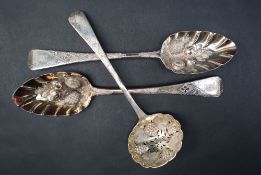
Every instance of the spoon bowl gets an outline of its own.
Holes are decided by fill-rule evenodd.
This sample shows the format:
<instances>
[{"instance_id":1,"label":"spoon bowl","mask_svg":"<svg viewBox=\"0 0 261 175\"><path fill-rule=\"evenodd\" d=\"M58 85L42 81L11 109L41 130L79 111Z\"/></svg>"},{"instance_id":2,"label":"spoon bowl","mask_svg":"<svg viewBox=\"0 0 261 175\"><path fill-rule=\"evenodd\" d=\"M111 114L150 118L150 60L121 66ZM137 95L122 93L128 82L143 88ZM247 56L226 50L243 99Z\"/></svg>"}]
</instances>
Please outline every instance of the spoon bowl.
<instances>
[{"instance_id":1,"label":"spoon bowl","mask_svg":"<svg viewBox=\"0 0 261 175\"><path fill-rule=\"evenodd\" d=\"M90 104L91 98L93 94L92 87L89 81L83 76L77 73L71 72L59 72L57 73L52 73L46 74L30 80L25 83L20 87L16 91L13 96L13 100L16 105L25 110L29 112L42 115L57 116L67 116L79 113Z\"/></svg>"},{"instance_id":2,"label":"spoon bowl","mask_svg":"<svg viewBox=\"0 0 261 175\"><path fill-rule=\"evenodd\" d=\"M206 31L182 31L169 36L164 42L160 51L161 59L164 65L175 73L182 74L194 74L206 72L217 68L227 63L234 55L236 51L236 46L234 42L222 35Z\"/></svg>"},{"instance_id":3,"label":"spoon bowl","mask_svg":"<svg viewBox=\"0 0 261 175\"><path fill-rule=\"evenodd\" d=\"M183 132L182 132L180 123L176 120L175 120L173 116L166 114L156 113L158 114L149 115L145 118L140 120L133 129L130 134L128 140L128 148L129 152L132 156L133 160L141 165L146 168L156 168L160 167L164 165L170 161L175 158L176 154L178 153L182 146Z\"/></svg>"}]
</instances>

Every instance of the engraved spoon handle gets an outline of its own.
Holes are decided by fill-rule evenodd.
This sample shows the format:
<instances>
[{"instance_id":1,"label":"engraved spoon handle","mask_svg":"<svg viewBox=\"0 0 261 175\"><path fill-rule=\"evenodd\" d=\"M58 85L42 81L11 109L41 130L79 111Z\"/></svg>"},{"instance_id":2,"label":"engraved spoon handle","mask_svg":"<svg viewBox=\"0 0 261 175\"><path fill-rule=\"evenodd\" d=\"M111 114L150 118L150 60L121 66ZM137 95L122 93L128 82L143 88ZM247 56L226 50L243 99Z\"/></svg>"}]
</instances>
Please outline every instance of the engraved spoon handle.
<instances>
[{"instance_id":1,"label":"engraved spoon handle","mask_svg":"<svg viewBox=\"0 0 261 175\"><path fill-rule=\"evenodd\" d=\"M82 11L76 11L78 12L73 12L69 17L69 21L72 26L91 48L97 55L101 60L116 82L120 88L135 111L139 119L143 118L147 116L136 103L128 91L110 62L102 48L90 24L88 20Z\"/></svg>"},{"instance_id":2,"label":"engraved spoon handle","mask_svg":"<svg viewBox=\"0 0 261 175\"><path fill-rule=\"evenodd\" d=\"M67 52L62 51L46 50L34 49L29 52L27 63L28 67L32 70L38 70L48 68L75 63L84 62L95 61L100 60L95 53L87 53ZM132 58L160 58L160 51L155 51L151 52L130 53L107 53L107 57L110 59Z\"/></svg>"},{"instance_id":3,"label":"engraved spoon handle","mask_svg":"<svg viewBox=\"0 0 261 175\"><path fill-rule=\"evenodd\" d=\"M222 79L217 76L213 76L215 77L206 78L199 80L184 83L173 85L169 85L165 86L148 88L133 89L129 89L127 90L131 93L146 94L167 94L186 95L190 95L206 97L218 97L222 94L223 90L223 86ZM123 92L119 89L107 89L97 88L93 88L94 95L103 95L118 94Z\"/></svg>"}]
</instances>

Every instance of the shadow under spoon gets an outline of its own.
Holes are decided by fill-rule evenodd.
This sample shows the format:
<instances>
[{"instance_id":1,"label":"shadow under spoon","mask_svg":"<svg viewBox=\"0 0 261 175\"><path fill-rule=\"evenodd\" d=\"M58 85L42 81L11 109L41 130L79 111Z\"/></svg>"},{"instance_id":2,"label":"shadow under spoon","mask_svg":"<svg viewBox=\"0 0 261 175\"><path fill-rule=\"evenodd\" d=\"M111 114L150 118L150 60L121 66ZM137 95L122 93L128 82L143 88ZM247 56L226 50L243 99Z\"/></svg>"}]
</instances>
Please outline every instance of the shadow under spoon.
<instances>
[{"instance_id":1,"label":"shadow under spoon","mask_svg":"<svg viewBox=\"0 0 261 175\"><path fill-rule=\"evenodd\" d=\"M86 77L78 73L72 72L58 72L56 73L49 73L29 80L16 90L13 96L14 103L19 107L29 112L41 115L56 116L68 116L80 113L83 109L87 108L90 104L92 97L100 95L106 95L124 93L119 89L106 89L93 87ZM134 89L129 89L129 93L150 94L169 94L192 95L207 97L219 97L223 90L222 81L220 77L215 76L213 77L206 78L199 80L179 84L148 88Z\"/></svg>"},{"instance_id":2,"label":"shadow under spoon","mask_svg":"<svg viewBox=\"0 0 261 175\"><path fill-rule=\"evenodd\" d=\"M130 53L108 53L107 56L110 59L133 58L160 59L166 68L178 74L194 74L206 72L217 68L225 64L230 61L236 52L236 46L234 42L223 35L207 31L181 31L171 35L164 41L162 45L161 50L157 51L150 52ZM82 62L95 61L100 60L95 54L91 53L80 53L56 51L50 50L46 50L34 49L29 52L27 64L31 70L37 70L69 64Z\"/></svg>"},{"instance_id":3,"label":"shadow under spoon","mask_svg":"<svg viewBox=\"0 0 261 175\"><path fill-rule=\"evenodd\" d=\"M102 48L88 20L82 11L78 11L71 14L69 18L69 21L72 26L91 48L101 60L116 82L133 108L139 118L138 122L131 132L128 139L128 149L134 161L138 163L142 166L146 168L157 168L163 166L174 158L181 148L182 146L183 133L179 122L175 119L169 114L156 113L149 115L145 114L142 109L138 106L122 82L116 71L114 69Z\"/></svg>"}]
</instances>

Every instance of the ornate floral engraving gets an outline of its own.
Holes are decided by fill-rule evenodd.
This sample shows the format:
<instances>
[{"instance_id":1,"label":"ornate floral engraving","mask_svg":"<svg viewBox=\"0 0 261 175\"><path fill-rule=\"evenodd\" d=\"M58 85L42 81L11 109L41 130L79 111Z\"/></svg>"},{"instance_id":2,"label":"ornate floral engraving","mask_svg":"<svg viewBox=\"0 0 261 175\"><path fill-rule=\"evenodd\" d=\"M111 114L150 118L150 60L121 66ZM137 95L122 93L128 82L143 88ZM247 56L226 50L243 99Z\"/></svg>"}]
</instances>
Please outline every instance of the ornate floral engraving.
<instances>
[{"instance_id":1,"label":"ornate floral engraving","mask_svg":"<svg viewBox=\"0 0 261 175\"><path fill-rule=\"evenodd\" d=\"M201 80L182 84L179 88L178 91L180 94L187 95L192 95L210 97L208 96L216 97L220 96L223 90L222 83L222 79L219 77L211 77Z\"/></svg>"},{"instance_id":2,"label":"ornate floral engraving","mask_svg":"<svg viewBox=\"0 0 261 175\"><path fill-rule=\"evenodd\" d=\"M187 83L189 84L185 84L178 90L182 93L180 94L187 95L200 95L204 93L203 91L202 93L202 90L198 88L195 84L191 83Z\"/></svg>"}]
</instances>

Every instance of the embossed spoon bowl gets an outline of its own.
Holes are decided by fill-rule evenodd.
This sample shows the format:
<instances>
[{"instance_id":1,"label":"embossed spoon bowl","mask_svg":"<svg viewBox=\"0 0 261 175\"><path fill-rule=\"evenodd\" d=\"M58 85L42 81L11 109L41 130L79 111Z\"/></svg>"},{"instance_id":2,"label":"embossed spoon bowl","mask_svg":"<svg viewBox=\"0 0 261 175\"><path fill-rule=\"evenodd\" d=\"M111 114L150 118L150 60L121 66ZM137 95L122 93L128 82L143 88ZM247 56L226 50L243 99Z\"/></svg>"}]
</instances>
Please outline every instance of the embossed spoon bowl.
<instances>
[{"instance_id":1,"label":"embossed spoon bowl","mask_svg":"<svg viewBox=\"0 0 261 175\"><path fill-rule=\"evenodd\" d=\"M20 87L16 91L13 96L14 103L21 108L29 112L41 115L56 116L68 116L77 114L87 107L88 107L93 96L115 94L122 93L122 91L118 89L106 89L93 87L86 77L78 73L72 72L59 72L55 73L48 73L32 79L26 82ZM173 85L138 89L130 89L129 93L155 94L170 94L193 95L208 97L217 97L221 95L223 87L221 77L214 76L214 77L205 78L200 80Z\"/></svg>"},{"instance_id":2,"label":"embossed spoon bowl","mask_svg":"<svg viewBox=\"0 0 261 175\"><path fill-rule=\"evenodd\" d=\"M236 51L236 47L235 43L231 40L222 35L215 33L207 31L181 31L171 35L164 41L160 51L149 52L133 53L108 53L107 55L109 59L132 58L157 58L161 60L167 69L179 74L193 74L202 73L208 71L213 70L227 63L234 55ZM53 67L74 63L80 62L93 61L100 60L95 54L89 53L81 53L67 52L47 50L42 50L36 49L30 51L28 58L28 67L32 70L36 70Z\"/></svg>"},{"instance_id":3,"label":"embossed spoon bowl","mask_svg":"<svg viewBox=\"0 0 261 175\"><path fill-rule=\"evenodd\" d=\"M124 94L136 113L139 119L139 121L133 129L130 134L128 140L128 147L129 151L132 156L133 160L138 163L142 166L146 168L157 168L164 165L173 159L181 148L182 145L183 133L181 129L180 123L175 119L171 115L167 114L158 113L150 115L145 114L141 109L136 103L126 88L104 52L89 22L83 12L78 11L71 14L69 18L70 23L78 33L85 41L97 55L101 60L116 82Z\"/></svg>"}]
</instances>

